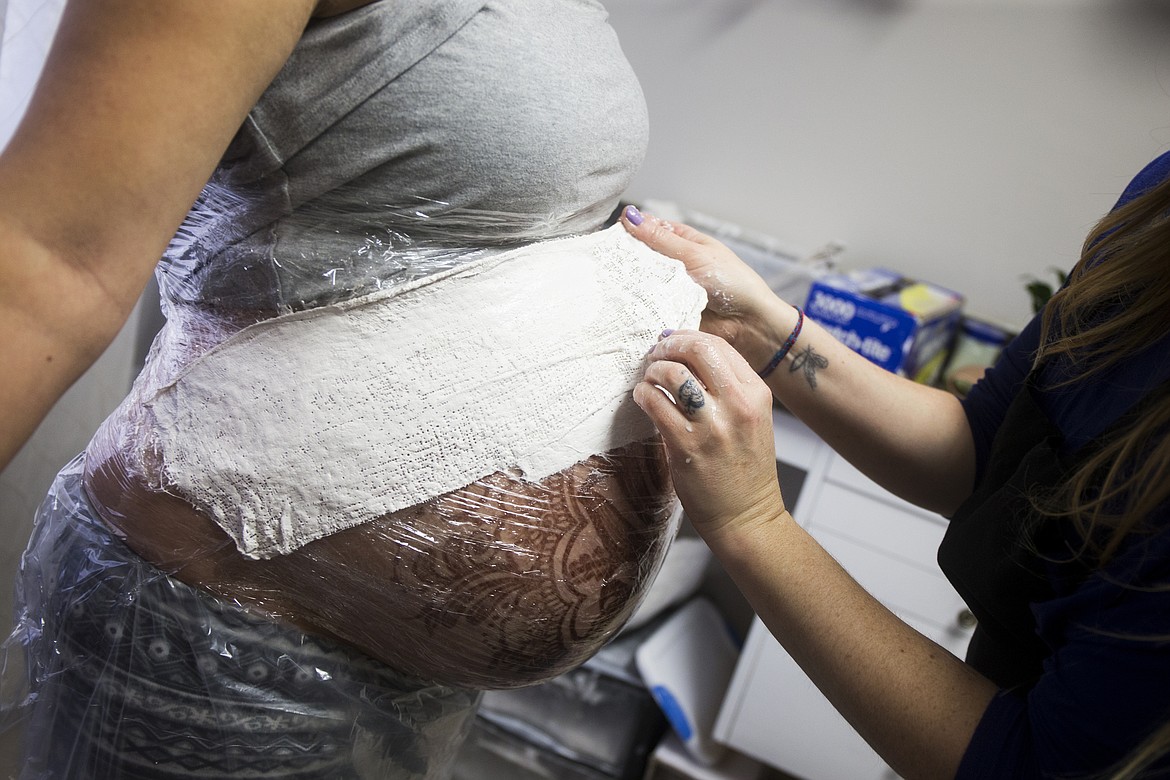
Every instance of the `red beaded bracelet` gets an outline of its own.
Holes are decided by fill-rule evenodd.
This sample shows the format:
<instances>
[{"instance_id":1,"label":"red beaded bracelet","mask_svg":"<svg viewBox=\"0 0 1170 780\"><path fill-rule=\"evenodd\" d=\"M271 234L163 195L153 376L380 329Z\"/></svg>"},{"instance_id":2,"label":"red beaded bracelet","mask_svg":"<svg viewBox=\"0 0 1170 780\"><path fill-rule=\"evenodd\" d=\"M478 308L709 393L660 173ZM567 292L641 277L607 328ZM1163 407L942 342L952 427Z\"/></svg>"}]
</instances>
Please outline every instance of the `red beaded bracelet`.
<instances>
[{"instance_id":1,"label":"red beaded bracelet","mask_svg":"<svg viewBox=\"0 0 1170 780\"><path fill-rule=\"evenodd\" d=\"M780 348L773 356L766 366L762 370L758 372L761 378L767 378L781 362L791 349L799 336L804 322L804 311L797 305L795 309L798 315L798 320L793 330Z\"/></svg>"}]
</instances>

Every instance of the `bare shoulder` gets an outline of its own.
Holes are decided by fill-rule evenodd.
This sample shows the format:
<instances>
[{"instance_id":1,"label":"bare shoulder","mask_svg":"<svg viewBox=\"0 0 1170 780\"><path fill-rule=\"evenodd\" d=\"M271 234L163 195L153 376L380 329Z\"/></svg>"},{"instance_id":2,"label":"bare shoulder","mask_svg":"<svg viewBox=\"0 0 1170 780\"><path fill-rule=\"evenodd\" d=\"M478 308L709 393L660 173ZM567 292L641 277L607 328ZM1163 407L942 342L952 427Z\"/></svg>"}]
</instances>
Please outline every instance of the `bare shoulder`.
<instances>
[{"instance_id":1,"label":"bare shoulder","mask_svg":"<svg viewBox=\"0 0 1170 780\"><path fill-rule=\"evenodd\" d=\"M327 17L336 16L376 2L378 0L318 0L313 15L315 17Z\"/></svg>"}]
</instances>

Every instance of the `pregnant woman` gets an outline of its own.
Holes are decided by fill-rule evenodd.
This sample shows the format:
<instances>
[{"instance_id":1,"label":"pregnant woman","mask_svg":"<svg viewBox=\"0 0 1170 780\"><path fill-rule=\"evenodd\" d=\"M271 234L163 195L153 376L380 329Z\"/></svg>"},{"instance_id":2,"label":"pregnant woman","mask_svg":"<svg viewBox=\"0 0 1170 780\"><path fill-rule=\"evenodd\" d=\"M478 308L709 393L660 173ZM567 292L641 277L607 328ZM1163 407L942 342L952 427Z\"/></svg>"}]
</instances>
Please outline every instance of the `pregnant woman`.
<instances>
[{"instance_id":1,"label":"pregnant woman","mask_svg":"<svg viewBox=\"0 0 1170 780\"><path fill-rule=\"evenodd\" d=\"M255 3L230 10L176 0L164 7L106 0L70 5L29 116L0 163L0 225L6 233L5 271L40 254L65 256L43 312L53 327L32 328L25 350L44 362L3 388L35 419L125 317L161 244L168 245L156 270L167 320L130 395L51 488L24 559L18 624L5 649L28 658L21 711L27 718L24 777L332 777L428 778L445 776L482 688L525 686L582 662L616 632L637 604L669 541L673 498L655 434L628 396L661 329L696 326L706 298L681 267L604 224L645 153L646 117L641 93L600 5L590 0L461 0ZM28 423L6 411L5 452L27 435ZM68 369L44 360L65 344ZM18 322L18 304L5 299L0 312Z\"/></svg>"}]
</instances>

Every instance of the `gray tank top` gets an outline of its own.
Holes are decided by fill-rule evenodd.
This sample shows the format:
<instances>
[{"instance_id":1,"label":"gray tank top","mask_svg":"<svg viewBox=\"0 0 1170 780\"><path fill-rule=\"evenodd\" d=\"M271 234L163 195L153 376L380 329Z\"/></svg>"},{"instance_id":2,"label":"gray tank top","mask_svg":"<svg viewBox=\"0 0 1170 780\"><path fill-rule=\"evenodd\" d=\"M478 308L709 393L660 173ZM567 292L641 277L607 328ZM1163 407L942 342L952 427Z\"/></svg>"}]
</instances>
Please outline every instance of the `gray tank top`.
<instances>
[{"instance_id":1,"label":"gray tank top","mask_svg":"<svg viewBox=\"0 0 1170 780\"><path fill-rule=\"evenodd\" d=\"M311 23L286 64L249 115L158 269L164 298L204 309L271 314L319 305L447 268L476 252L595 229L606 219L643 159L648 137L644 97L597 0L381 0L351 12Z\"/></svg>"}]
</instances>

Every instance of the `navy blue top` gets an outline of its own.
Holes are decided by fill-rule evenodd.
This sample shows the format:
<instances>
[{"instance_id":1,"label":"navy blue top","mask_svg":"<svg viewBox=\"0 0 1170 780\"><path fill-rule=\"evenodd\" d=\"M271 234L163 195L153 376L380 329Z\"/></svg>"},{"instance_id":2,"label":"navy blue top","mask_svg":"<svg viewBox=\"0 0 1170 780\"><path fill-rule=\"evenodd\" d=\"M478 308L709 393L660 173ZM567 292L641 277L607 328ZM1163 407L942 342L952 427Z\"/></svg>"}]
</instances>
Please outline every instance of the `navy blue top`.
<instances>
[{"instance_id":1,"label":"navy blue top","mask_svg":"<svg viewBox=\"0 0 1170 780\"><path fill-rule=\"evenodd\" d=\"M959 778L1043 777L1100 771L1130 752L1144 736L1170 719L1170 642L1155 639L1170 636L1170 513L1170 508L1152 520L1161 532L1136 540L1104 570L1076 583L1052 578L1057 598L1030 605L1041 639L1052 649L1040 678L1031 688L1000 692L985 712L960 767ZM1037 401L1064 438L1063 454L1071 455L1104 431L1152 388L1170 379L1170 338L1169 334L1144 352L1091 381L1054 390L1045 388L1064 371L1059 361L1041 370L1037 384ZM1039 337L1039 319L1032 320L962 403L975 440L978 474L982 477L994 435L1010 403L1029 373ZM1170 176L1169 152L1146 167L1127 187L1118 206Z\"/></svg>"}]
</instances>

